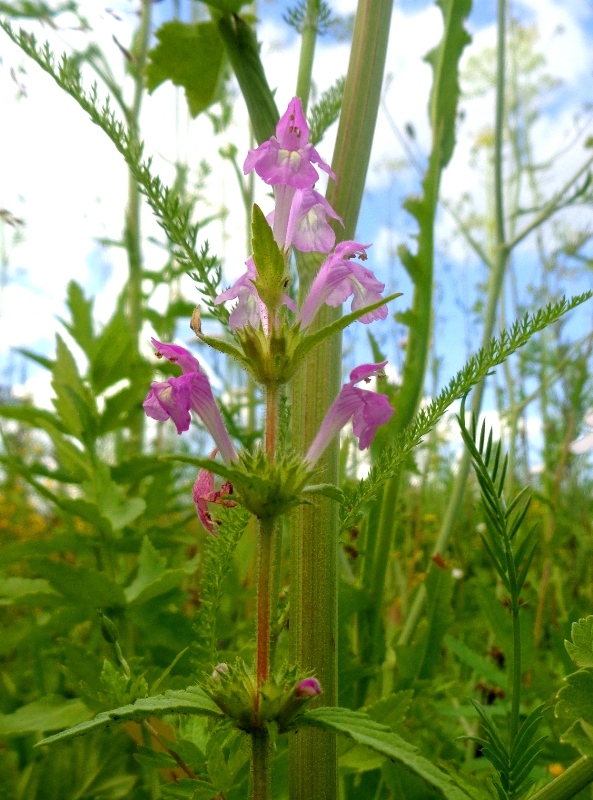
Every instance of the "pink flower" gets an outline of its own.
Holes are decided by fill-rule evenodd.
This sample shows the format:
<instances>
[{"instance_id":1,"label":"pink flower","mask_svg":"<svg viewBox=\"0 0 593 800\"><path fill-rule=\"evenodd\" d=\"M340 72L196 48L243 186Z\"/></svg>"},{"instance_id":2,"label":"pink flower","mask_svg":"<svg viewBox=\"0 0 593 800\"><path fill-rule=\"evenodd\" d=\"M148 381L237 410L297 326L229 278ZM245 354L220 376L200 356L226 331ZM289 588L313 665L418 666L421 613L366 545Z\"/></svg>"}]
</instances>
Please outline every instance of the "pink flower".
<instances>
[{"instance_id":1,"label":"pink flower","mask_svg":"<svg viewBox=\"0 0 593 800\"><path fill-rule=\"evenodd\" d=\"M265 305L261 299L253 282L257 277L257 269L251 256L246 263L247 272L240 276L232 286L220 294L214 301L217 305L229 300L238 299L237 305L231 313L229 319L230 326L233 331L248 325L257 328L261 322L264 332L268 333L269 328L268 311ZM296 314L297 308L293 300L285 293L283 303Z\"/></svg>"},{"instance_id":2,"label":"pink flower","mask_svg":"<svg viewBox=\"0 0 593 800\"><path fill-rule=\"evenodd\" d=\"M309 140L309 129L302 108L301 100L295 96L289 103L287 110L278 123L275 136L264 142L256 150L250 150L244 165L244 173L247 174L253 170L269 185L276 186L281 184L298 189L305 189L315 184L319 176L314 164L331 176L335 181L335 176L331 169L321 158Z\"/></svg>"},{"instance_id":3,"label":"pink flower","mask_svg":"<svg viewBox=\"0 0 593 800\"><path fill-rule=\"evenodd\" d=\"M574 454L582 454L591 450L593 450L593 430L570 444L570 451ZM593 428L593 410L590 410L585 416L584 420L586 425L590 428Z\"/></svg>"},{"instance_id":4,"label":"pink flower","mask_svg":"<svg viewBox=\"0 0 593 800\"><path fill-rule=\"evenodd\" d=\"M369 447L375 435L377 428L390 420L394 412L386 396L372 391L358 388L354 385L363 379L367 383L371 377L380 373L387 363L387 361L377 364L364 364L354 369L350 374L350 381L342 387L336 399L328 411L316 436L304 460L313 466L332 440L351 418L353 422L353 433L359 441L359 449L363 450Z\"/></svg>"},{"instance_id":5,"label":"pink flower","mask_svg":"<svg viewBox=\"0 0 593 800\"><path fill-rule=\"evenodd\" d=\"M198 415L212 436L224 461L231 462L237 459L237 455L229 437L212 393L208 377L200 370L199 363L186 349L176 345L162 343L153 338L152 343L156 350L157 357L164 357L182 368L182 376L171 377L165 381L151 383L151 389L143 404L146 415L161 422L172 418L179 435L188 429L190 424L190 408Z\"/></svg>"},{"instance_id":6,"label":"pink flower","mask_svg":"<svg viewBox=\"0 0 593 800\"><path fill-rule=\"evenodd\" d=\"M215 490L214 475L205 469L200 469L193 488L193 498L199 518L202 524L207 531L215 537L217 534L215 526L221 523L217 520L213 519L208 506L209 502L221 505L225 507L232 507L237 506L235 502L228 497L233 493L233 486L228 482L223 483L220 490ZM216 454L216 449L212 456Z\"/></svg>"},{"instance_id":7,"label":"pink flower","mask_svg":"<svg viewBox=\"0 0 593 800\"><path fill-rule=\"evenodd\" d=\"M312 188L292 190L287 187L276 187L276 209L268 215L267 219L273 227L274 237L279 247L285 250L292 246L303 252L330 252L335 242L335 233L327 219L327 215L343 224L342 220L323 196Z\"/></svg>"},{"instance_id":8,"label":"pink flower","mask_svg":"<svg viewBox=\"0 0 593 800\"><path fill-rule=\"evenodd\" d=\"M351 241L339 243L332 255L328 257L321 267L313 283L299 314L299 319L303 327L307 327L312 321L320 308L324 303L333 307L341 305L349 296L353 296L351 310L356 311L381 300L384 286L375 276L372 271L351 260L356 256L366 261L366 251L370 246ZM387 306L384 305L362 316L359 321L367 324L377 319L384 319L387 315Z\"/></svg>"},{"instance_id":9,"label":"pink flower","mask_svg":"<svg viewBox=\"0 0 593 800\"><path fill-rule=\"evenodd\" d=\"M323 692L321 686L317 678L312 677L301 680L296 688L296 696L299 698L311 698L319 695Z\"/></svg>"}]
</instances>

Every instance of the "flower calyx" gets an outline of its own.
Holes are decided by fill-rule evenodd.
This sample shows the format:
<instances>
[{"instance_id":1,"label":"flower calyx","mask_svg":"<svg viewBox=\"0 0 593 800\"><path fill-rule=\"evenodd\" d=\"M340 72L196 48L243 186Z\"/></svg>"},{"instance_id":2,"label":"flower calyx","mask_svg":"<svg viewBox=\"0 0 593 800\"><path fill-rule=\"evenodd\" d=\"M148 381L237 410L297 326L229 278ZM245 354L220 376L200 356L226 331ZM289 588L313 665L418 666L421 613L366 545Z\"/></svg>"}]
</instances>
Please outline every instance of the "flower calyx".
<instances>
[{"instance_id":1,"label":"flower calyx","mask_svg":"<svg viewBox=\"0 0 593 800\"><path fill-rule=\"evenodd\" d=\"M270 724L275 723L279 733L285 733L293 727L298 715L311 700L322 693L321 684L313 677L301 674L294 668L286 668L280 673L261 684L258 692L255 676L240 658L234 665L219 664L201 687L230 720L235 727L248 733L252 733Z\"/></svg>"},{"instance_id":2,"label":"flower calyx","mask_svg":"<svg viewBox=\"0 0 593 800\"><path fill-rule=\"evenodd\" d=\"M232 502L241 505L260 519L269 519L286 513L296 506L302 504L310 504L313 496L321 494L340 502L343 498L339 489L331 484L309 484L316 471L313 467L292 454L280 454L272 463L265 453L258 449L254 453L242 452L233 464L224 464L213 460L181 455L165 456L164 459L184 462L218 475L222 478L226 485L233 484Z\"/></svg>"}]
</instances>

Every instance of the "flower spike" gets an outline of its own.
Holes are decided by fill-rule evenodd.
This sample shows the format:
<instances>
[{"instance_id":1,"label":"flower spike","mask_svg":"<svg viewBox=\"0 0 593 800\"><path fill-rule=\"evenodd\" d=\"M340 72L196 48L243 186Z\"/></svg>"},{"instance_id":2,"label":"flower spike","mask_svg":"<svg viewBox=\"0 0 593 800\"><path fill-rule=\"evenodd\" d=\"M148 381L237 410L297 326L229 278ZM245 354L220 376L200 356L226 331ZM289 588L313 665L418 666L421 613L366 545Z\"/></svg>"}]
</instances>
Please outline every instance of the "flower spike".
<instances>
[{"instance_id":1,"label":"flower spike","mask_svg":"<svg viewBox=\"0 0 593 800\"><path fill-rule=\"evenodd\" d=\"M190 410L194 411L200 418L212 436L224 461L229 463L237 460L237 456L215 401L208 377L200 370L199 363L184 347L162 343L153 338L152 343L156 350L157 357L164 357L182 367L182 376L172 377L162 382L152 382L150 391L143 404L146 415L161 422L172 418L179 435L190 428Z\"/></svg>"},{"instance_id":2,"label":"flower spike","mask_svg":"<svg viewBox=\"0 0 593 800\"><path fill-rule=\"evenodd\" d=\"M388 361L377 364L364 364L354 369L350 374L350 381L344 385L326 415L318 432L305 457L305 461L311 465L315 464L332 440L351 418L353 422L353 433L359 441L359 449L363 450L369 447L379 426L387 423L395 413L386 396L372 391L358 388L354 385L362 380L368 382L371 377L381 373Z\"/></svg>"}]
</instances>

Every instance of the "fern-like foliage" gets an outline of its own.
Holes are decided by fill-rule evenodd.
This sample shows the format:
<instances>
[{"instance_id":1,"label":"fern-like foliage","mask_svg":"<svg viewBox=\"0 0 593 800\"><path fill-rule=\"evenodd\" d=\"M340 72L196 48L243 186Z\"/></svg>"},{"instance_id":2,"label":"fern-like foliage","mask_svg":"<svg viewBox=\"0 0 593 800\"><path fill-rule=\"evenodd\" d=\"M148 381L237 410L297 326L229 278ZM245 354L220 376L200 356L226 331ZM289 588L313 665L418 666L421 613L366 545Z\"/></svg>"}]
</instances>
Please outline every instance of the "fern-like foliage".
<instances>
[{"instance_id":1,"label":"fern-like foliage","mask_svg":"<svg viewBox=\"0 0 593 800\"><path fill-rule=\"evenodd\" d=\"M17 34L8 22L0 20L0 26L15 44L53 78L55 82L87 112L93 122L105 132L123 157L140 189L145 196L157 220L172 244L174 257L192 276L198 285L209 311L225 325L228 320L228 313L222 305L213 305L221 278L221 266L218 260L210 255L207 241L197 250L197 239L200 226L190 222L191 208L175 190L164 185L160 178L151 173L151 158L144 159L143 144L135 138L124 122L120 121L111 107L110 99L100 100L96 83L87 91L83 85L77 59L63 54L57 62L48 43L38 44L34 35L21 29Z\"/></svg>"},{"instance_id":2,"label":"fern-like foliage","mask_svg":"<svg viewBox=\"0 0 593 800\"><path fill-rule=\"evenodd\" d=\"M283 16L283 20L299 34L302 34L307 18L307 4L304 0L300 0L295 5L287 10ZM319 35L325 35L331 27L334 21L334 16L331 8L324 0L320 0L318 9L317 30Z\"/></svg>"},{"instance_id":3,"label":"fern-like foliage","mask_svg":"<svg viewBox=\"0 0 593 800\"><path fill-rule=\"evenodd\" d=\"M211 669L215 662L216 620L222 598L223 582L231 564L233 553L247 525L249 515L241 506L230 509L220 508L219 515L222 523L216 538L209 539L202 570L201 581L200 607L194 625L195 637L191 652L194 668L199 677Z\"/></svg>"},{"instance_id":4,"label":"fern-like foliage","mask_svg":"<svg viewBox=\"0 0 593 800\"><path fill-rule=\"evenodd\" d=\"M533 741L547 706L543 704L535 708L524 721L521 728L510 749L505 744L494 722L484 708L479 703L473 702L480 717L487 738L472 737L482 746L482 755L492 763L498 773L499 781L493 781L499 800L519 800L535 782L528 777L540 754L546 737L540 737Z\"/></svg>"},{"instance_id":5,"label":"fern-like foliage","mask_svg":"<svg viewBox=\"0 0 593 800\"><path fill-rule=\"evenodd\" d=\"M472 415L471 430L465 425L465 396L458 419L463 440L470 454L481 492L481 503L486 524L486 532L481 538L496 570L510 596L510 608L513 615L519 614L519 597L537 545L536 525L532 526L517 545L517 535L526 517L531 501L530 497L526 498L527 488L521 489L507 506L503 494L509 455L502 456L502 441L493 446L492 429L486 439L486 426L484 421L478 435L475 415Z\"/></svg>"},{"instance_id":6,"label":"fern-like foliage","mask_svg":"<svg viewBox=\"0 0 593 800\"><path fill-rule=\"evenodd\" d=\"M319 100L311 109L309 114L310 140L316 146L322 139L327 129L338 119L342 106L345 83L345 77L340 77L333 86L323 92Z\"/></svg>"},{"instance_id":7,"label":"fern-like foliage","mask_svg":"<svg viewBox=\"0 0 593 800\"><path fill-rule=\"evenodd\" d=\"M356 489L349 494L342 509L342 525L344 529L351 528L362 513L364 504L374 497L381 486L395 475L398 468L408 455L432 429L454 401L464 396L474 386L484 380L494 367L505 361L509 356L526 343L537 333L574 308L592 297L592 291L568 299L564 298L531 315L527 314L497 338L493 338L490 343L471 358L432 403L420 410L406 429L396 437L391 446L384 449L366 478L360 481Z\"/></svg>"}]
</instances>

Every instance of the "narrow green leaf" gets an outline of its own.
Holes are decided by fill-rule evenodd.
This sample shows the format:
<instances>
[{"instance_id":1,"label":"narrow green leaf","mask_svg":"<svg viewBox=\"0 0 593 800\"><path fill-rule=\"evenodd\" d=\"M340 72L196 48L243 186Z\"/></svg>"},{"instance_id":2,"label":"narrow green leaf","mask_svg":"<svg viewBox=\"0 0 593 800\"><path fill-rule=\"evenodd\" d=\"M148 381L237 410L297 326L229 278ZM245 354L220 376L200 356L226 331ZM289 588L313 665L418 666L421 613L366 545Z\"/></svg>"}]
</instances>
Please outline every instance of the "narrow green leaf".
<instances>
[{"instance_id":1,"label":"narrow green leaf","mask_svg":"<svg viewBox=\"0 0 593 800\"><path fill-rule=\"evenodd\" d=\"M422 779L447 800L469 800L469 796L461 789L453 784L449 776L424 757L418 754L417 749L393 732L389 728L374 721L365 714L341 708L331 708L325 707L306 712L295 719L295 727L300 728L306 726L315 727L333 731L348 737L359 744L368 747L378 753L401 764Z\"/></svg>"},{"instance_id":2,"label":"narrow green leaf","mask_svg":"<svg viewBox=\"0 0 593 800\"><path fill-rule=\"evenodd\" d=\"M273 232L263 213L257 204L254 203L252 217L252 244L253 258L257 271L257 278L253 282L261 299L269 309L277 309L280 305L286 290L285 282L288 278L284 258L274 238Z\"/></svg>"},{"instance_id":3,"label":"narrow green leaf","mask_svg":"<svg viewBox=\"0 0 593 800\"><path fill-rule=\"evenodd\" d=\"M299 343L295 350L295 362L300 362L323 342L330 337L343 330L362 316L390 302L394 299L401 296L403 293L394 293L375 303L341 317L329 325L314 333L306 335L303 340Z\"/></svg>"},{"instance_id":4,"label":"narrow green leaf","mask_svg":"<svg viewBox=\"0 0 593 800\"><path fill-rule=\"evenodd\" d=\"M221 711L215 704L199 687L195 686L181 691L168 691L163 695L139 699L133 704L99 714L94 719L84 722L45 739L35 745L42 746L61 741L66 741L84 734L107 727L115 722L121 723L133 720L137 721L151 717L166 714L191 714L220 718L224 717Z\"/></svg>"},{"instance_id":5,"label":"narrow green leaf","mask_svg":"<svg viewBox=\"0 0 593 800\"><path fill-rule=\"evenodd\" d=\"M475 670L477 674L487 679L490 684L501 687L506 687L506 674L501 670L497 669L495 665L460 641L448 634L444 638L444 642L447 646L459 659L463 663Z\"/></svg>"}]
</instances>

